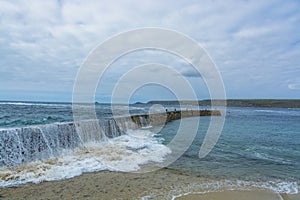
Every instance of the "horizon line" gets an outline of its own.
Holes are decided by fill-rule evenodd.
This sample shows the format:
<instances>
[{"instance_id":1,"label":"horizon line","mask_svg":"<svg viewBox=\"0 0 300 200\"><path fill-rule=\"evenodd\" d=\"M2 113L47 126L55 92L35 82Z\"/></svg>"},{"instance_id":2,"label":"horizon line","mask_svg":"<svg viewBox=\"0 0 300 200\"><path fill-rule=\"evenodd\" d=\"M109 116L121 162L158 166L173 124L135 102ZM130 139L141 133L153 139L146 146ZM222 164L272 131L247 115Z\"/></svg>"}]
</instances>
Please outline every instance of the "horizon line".
<instances>
[{"instance_id":1,"label":"horizon line","mask_svg":"<svg viewBox=\"0 0 300 200\"><path fill-rule=\"evenodd\" d=\"M224 101L224 100L228 101L235 100L282 100L280 101L289 100L287 101L292 100L296 101L299 100L300 102L300 98L230 98L226 99L207 99L189 100L175 100L177 99L169 100L149 100L145 102L143 101L135 101L134 103L128 103L130 104L136 104L140 103L142 104L146 104L150 102L190 102L203 101L220 100ZM34 100L0 100L0 102L10 102L29 103L49 103L68 104L76 103L81 104L89 104L93 102L81 102L63 101L52 101ZM111 102L106 102L96 101L92 103L101 104L111 104ZM125 102L120 102L118 103L114 103L117 104L129 104Z\"/></svg>"}]
</instances>

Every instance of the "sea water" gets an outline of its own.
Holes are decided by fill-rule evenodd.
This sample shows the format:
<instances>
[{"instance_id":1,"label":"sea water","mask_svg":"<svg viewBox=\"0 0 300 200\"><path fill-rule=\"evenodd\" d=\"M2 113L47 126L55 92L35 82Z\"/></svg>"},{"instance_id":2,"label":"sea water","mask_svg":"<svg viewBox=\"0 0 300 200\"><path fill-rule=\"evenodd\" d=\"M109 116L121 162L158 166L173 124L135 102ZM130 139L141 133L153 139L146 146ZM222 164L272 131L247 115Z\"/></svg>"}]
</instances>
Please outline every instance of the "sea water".
<instances>
[{"instance_id":1,"label":"sea water","mask_svg":"<svg viewBox=\"0 0 300 200\"><path fill-rule=\"evenodd\" d=\"M206 177L212 182L200 182L189 187L207 187L216 188L243 189L258 188L269 189L282 193L298 193L300 180L300 109L258 108L227 108L226 121L221 135L216 145L206 157L199 159L198 154L209 124L211 117L201 117L197 134L193 142L186 152L176 161L167 167L168 169L193 176ZM1 186L7 186L29 182L38 183L42 181L60 180L80 175L84 172L89 172L105 170L116 171L136 171L149 163L159 163L164 161L173 151L166 146L175 137L181 120L177 120L166 124L160 132L155 132L153 127L146 127L136 130L128 130L123 135L113 138L108 138L95 142L90 142L70 148L61 148L59 152L43 159L37 159L14 166L8 166L2 165L0 172L1 178L0 182ZM17 127L36 126L51 126L72 121L72 104L63 103L0 102L0 128L4 133ZM96 104L96 111L99 118L112 116L110 104ZM148 113L151 105L129 105L130 114ZM121 114L129 107L120 104L117 111ZM167 110L181 109L177 106L164 106ZM185 118L185 123L194 123L195 118ZM1 140L0 146L7 146L7 141ZM192 130L186 129L187 135ZM57 134L50 131L46 134ZM5 155L1 154L3 161ZM17 133L14 137L19 137Z\"/></svg>"},{"instance_id":2,"label":"sea water","mask_svg":"<svg viewBox=\"0 0 300 200\"><path fill-rule=\"evenodd\" d=\"M209 124L210 117L201 117L198 133L194 141L187 151L175 162L168 167L170 168L193 176L206 177L221 181L212 183L216 187L224 187L230 189L249 189L253 187L272 190L281 193L297 193L299 189L300 177L300 109L260 108L227 108L226 121L221 135L217 143L210 153L205 158L199 159L198 154ZM179 121L173 121L166 125L165 129L161 132L165 139L164 144L168 143L174 135L172 134L179 125ZM183 119L189 121L192 125L193 118ZM205 187L203 183L197 187Z\"/></svg>"}]
</instances>

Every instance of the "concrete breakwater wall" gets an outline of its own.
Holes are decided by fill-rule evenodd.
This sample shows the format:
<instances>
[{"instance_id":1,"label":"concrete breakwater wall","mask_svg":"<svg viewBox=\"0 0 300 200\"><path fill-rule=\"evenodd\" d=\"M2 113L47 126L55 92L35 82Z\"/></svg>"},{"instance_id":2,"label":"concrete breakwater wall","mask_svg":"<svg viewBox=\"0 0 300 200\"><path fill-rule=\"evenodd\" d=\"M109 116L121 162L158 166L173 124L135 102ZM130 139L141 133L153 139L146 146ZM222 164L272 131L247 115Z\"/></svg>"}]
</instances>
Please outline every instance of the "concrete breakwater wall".
<instances>
[{"instance_id":1,"label":"concrete breakwater wall","mask_svg":"<svg viewBox=\"0 0 300 200\"><path fill-rule=\"evenodd\" d=\"M126 133L127 129L136 129L144 127L151 126L163 125L169 122L174 120L178 120L184 118L202 116L221 116L221 112L218 110L186 110L182 111L171 111L160 113L144 114L140 114L128 116L120 116L112 118L107 118L107 123L101 126L105 130L104 132L105 136L111 138L119 136Z\"/></svg>"},{"instance_id":2,"label":"concrete breakwater wall","mask_svg":"<svg viewBox=\"0 0 300 200\"><path fill-rule=\"evenodd\" d=\"M149 114L143 114L128 116L123 116L111 118L102 118L95 120L85 120L78 122L65 122L42 125L37 125L25 127L19 127L4 129L0 129L0 166L17 166L23 163L32 161L45 159L58 156L66 149L73 149L77 147L84 146L90 142L96 143L103 141L106 137L111 138L126 134L127 129L136 129L149 126L163 125L170 121L188 117L205 116L219 116L222 114L217 110L187 110L185 111L173 111L161 113Z\"/></svg>"},{"instance_id":3,"label":"concrete breakwater wall","mask_svg":"<svg viewBox=\"0 0 300 200\"><path fill-rule=\"evenodd\" d=\"M176 111L166 112L166 123L171 121L176 120L183 118L193 117L200 116L221 116L221 112L218 110L188 110L184 111ZM160 125L163 123L165 123L160 119L160 115L162 114L153 114L155 115L150 115L150 120L153 126L154 125Z\"/></svg>"},{"instance_id":4,"label":"concrete breakwater wall","mask_svg":"<svg viewBox=\"0 0 300 200\"><path fill-rule=\"evenodd\" d=\"M134 115L130 116L131 120L135 123L137 127L135 128L139 128L142 127L146 125L152 125L152 126L165 124L171 121L176 120L183 118L193 117L200 116L221 116L221 112L218 110L186 110L182 111L170 111L162 113L146 114ZM145 118L144 122L148 123L146 124L142 124L144 123L140 120Z\"/></svg>"}]
</instances>

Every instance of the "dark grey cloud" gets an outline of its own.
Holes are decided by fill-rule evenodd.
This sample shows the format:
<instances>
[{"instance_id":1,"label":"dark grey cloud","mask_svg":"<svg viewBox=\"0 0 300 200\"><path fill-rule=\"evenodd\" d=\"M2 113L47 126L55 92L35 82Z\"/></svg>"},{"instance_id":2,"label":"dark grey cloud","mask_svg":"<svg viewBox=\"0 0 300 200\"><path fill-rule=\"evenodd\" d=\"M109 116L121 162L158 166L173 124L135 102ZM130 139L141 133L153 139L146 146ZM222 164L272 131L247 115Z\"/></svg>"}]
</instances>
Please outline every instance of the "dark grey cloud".
<instances>
[{"instance_id":1,"label":"dark grey cloud","mask_svg":"<svg viewBox=\"0 0 300 200\"><path fill-rule=\"evenodd\" d=\"M187 67L183 68L180 72L183 76L190 77L201 77L201 74L198 74L200 73L193 68L191 67Z\"/></svg>"}]
</instances>

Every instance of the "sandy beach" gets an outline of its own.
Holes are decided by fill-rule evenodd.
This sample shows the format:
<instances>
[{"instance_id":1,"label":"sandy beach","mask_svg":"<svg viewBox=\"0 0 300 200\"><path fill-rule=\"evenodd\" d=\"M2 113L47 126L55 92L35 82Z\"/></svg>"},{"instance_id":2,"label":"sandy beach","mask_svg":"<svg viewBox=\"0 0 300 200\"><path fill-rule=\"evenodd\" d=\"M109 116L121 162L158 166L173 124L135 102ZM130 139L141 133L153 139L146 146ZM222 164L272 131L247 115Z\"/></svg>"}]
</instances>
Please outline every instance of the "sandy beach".
<instances>
[{"instance_id":1,"label":"sandy beach","mask_svg":"<svg viewBox=\"0 0 300 200\"><path fill-rule=\"evenodd\" d=\"M214 0L202 1L159 0L145 1L134 0L116 1L92 0L88 1L72 0L32 1L18 0L0 0L0 200L193 200L300 200L300 24L300 0L282 1L278 0L260 1L241 0L229 1Z\"/></svg>"},{"instance_id":2,"label":"sandy beach","mask_svg":"<svg viewBox=\"0 0 300 200\"><path fill-rule=\"evenodd\" d=\"M255 190L251 191L232 191L214 192L203 194L196 194L186 195L175 199L178 200L283 200L281 199L288 200L296 200L300 199L300 195L295 195L277 194L273 192L269 191L266 191Z\"/></svg>"},{"instance_id":3,"label":"sandy beach","mask_svg":"<svg viewBox=\"0 0 300 200\"><path fill-rule=\"evenodd\" d=\"M144 197L144 199L171 199L177 196L182 196L175 199L181 200L196 199L210 200L229 199L233 200L237 199L242 200L258 199L269 200L279 199L292 200L300 199L298 195L294 195L276 194L270 191L253 190L251 191L231 191L208 193L200 195L193 194L184 196L181 194L203 192L206 188L199 188L191 187L195 184L200 182L204 183L210 180L202 177L191 176L175 172L171 170L162 169L158 171L143 174L135 173L131 173L113 172L105 171L93 173L86 173L80 176L69 179L58 181L43 182L38 184L31 183L5 188L0 188L0 199L140 199Z\"/></svg>"}]
</instances>

